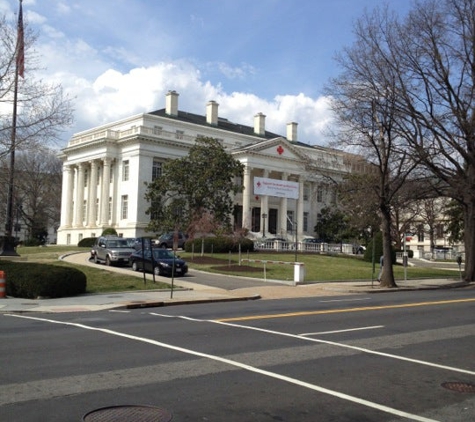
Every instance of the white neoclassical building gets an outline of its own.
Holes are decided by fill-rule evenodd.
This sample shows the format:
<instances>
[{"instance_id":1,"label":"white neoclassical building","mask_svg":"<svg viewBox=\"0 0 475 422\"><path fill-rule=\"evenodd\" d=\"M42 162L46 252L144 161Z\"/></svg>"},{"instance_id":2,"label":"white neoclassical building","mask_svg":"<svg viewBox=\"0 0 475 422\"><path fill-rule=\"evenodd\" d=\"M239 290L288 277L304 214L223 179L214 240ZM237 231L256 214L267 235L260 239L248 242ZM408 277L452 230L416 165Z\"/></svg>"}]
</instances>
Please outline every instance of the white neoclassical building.
<instances>
[{"instance_id":1,"label":"white neoclassical building","mask_svg":"<svg viewBox=\"0 0 475 422\"><path fill-rule=\"evenodd\" d=\"M58 232L57 244L77 244L82 238L99 236L104 228L111 227L124 237L151 236L146 230L150 218L145 212L149 205L144 198L146 188L144 183L160 176L162 165L166 160L180 158L186 155L198 136L218 138L234 157L245 165L243 193L235 196L234 228L247 228L255 236L276 236L290 238L312 236L321 208L337 200L331 180L339 181L357 162L345 153L332 149L300 143L297 138L297 123L288 123L286 137L270 132L265 129L265 114L256 113L252 126L235 123L219 116L217 102L207 102L204 116L179 110L179 93L170 90L166 96L166 105L164 109L132 116L115 122L75 134L61 153L63 164L61 222Z\"/></svg>"}]
</instances>

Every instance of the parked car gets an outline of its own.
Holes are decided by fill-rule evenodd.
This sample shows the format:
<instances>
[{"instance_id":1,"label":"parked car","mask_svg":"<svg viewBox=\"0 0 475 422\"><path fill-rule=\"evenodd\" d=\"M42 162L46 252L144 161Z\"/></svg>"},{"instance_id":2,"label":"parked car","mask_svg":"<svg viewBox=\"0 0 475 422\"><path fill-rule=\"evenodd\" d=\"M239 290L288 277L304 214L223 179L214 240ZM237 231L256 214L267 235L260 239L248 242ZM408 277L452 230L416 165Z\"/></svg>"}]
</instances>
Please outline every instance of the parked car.
<instances>
[{"instance_id":1,"label":"parked car","mask_svg":"<svg viewBox=\"0 0 475 422\"><path fill-rule=\"evenodd\" d=\"M150 237L140 237L136 238L127 238L130 247L134 248L135 250L139 250L143 248L147 249L151 247L155 247L156 245L156 239L154 239Z\"/></svg>"},{"instance_id":2,"label":"parked car","mask_svg":"<svg viewBox=\"0 0 475 422\"><path fill-rule=\"evenodd\" d=\"M133 270L136 271L145 270L145 272L153 272L157 275L166 276L171 276L174 268L174 276L184 276L188 271L188 267L185 261L178 257L171 251L159 248L157 249L147 249L144 251L140 250L131 254L130 259L130 264Z\"/></svg>"},{"instance_id":3,"label":"parked car","mask_svg":"<svg viewBox=\"0 0 475 422\"><path fill-rule=\"evenodd\" d=\"M309 243L323 243L321 239L313 238L304 238L302 241L302 243L308 244Z\"/></svg>"},{"instance_id":4,"label":"parked car","mask_svg":"<svg viewBox=\"0 0 475 422\"><path fill-rule=\"evenodd\" d=\"M175 232L169 232L160 236L157 243L160 248L173 248L174 241L175 237ZM177 247L183 249L186 241L187 240L187 236L183 233L178 231L177 236Z\"/></svg>"},{"instance_id":5,"label":"parked car","mask_svg":"<svg viewBox=\"0 0 475 422\"><path fill-rule=\"evenodd\" d=\"M128 240L124 238L113 236L102 236L97 238L97 239L91 250L91 256L94 260L95 263L104 263L107 265L129 264L130 255L136 250L130 246Z\"/></svg>"}]
</instances>

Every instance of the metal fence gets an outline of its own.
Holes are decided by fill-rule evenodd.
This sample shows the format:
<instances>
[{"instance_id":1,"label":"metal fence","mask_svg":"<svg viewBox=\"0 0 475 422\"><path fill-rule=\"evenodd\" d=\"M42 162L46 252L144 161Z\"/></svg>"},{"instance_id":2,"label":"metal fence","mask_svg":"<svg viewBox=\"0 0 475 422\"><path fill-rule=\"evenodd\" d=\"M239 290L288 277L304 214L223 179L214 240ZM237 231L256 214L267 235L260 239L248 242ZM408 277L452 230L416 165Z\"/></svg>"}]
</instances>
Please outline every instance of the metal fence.
<instances>
[{"instance_id":1,"label":"metal fence","mask_svg":"<svg viewBox=\"0 0 475 422\"><path fill-rule=\"evenodd\" d=\"M358 253L358 248L351 244L337 243L338 244L323 243L295 242L269 239L269 240L262 239L262 240L255 241L255 250L280 251L293 251L297 248L298 251L306 252L325 253L335 253L354 254Z\"/></svg>"}]
</instances>

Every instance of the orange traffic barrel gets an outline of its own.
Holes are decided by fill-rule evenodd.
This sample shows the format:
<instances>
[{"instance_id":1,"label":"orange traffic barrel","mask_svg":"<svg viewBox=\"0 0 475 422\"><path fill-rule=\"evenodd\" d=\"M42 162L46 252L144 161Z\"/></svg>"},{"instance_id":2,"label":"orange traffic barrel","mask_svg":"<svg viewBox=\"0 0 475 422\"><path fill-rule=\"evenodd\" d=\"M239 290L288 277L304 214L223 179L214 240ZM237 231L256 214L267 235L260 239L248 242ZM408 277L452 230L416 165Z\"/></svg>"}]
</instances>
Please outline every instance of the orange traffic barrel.
<instances>
[{"instance_id":1,"label":"orange traffic barrel","mask_svg":"<svg viewBox=\"0 0 475 422\"><path fill-rule=\"evenodd\" d=\"M6 296L6 275L4 271L0 271L0 298L5 298Z\"/></svg>"}]
</instances>

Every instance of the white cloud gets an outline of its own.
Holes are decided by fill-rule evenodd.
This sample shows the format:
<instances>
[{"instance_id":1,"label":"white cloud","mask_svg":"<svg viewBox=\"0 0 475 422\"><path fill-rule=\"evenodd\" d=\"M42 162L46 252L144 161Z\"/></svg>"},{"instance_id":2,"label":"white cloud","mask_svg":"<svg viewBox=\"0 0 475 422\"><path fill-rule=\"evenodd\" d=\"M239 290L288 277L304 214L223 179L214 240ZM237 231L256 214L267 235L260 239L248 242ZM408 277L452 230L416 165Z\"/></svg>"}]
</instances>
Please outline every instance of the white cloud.
<instances>
[{"instance_id":1,"label":"white cloud","mask_svg":"<svg viewBox=\"0 0 475 422\"><path fill-rule=\"evenodd\" d=\"M276 96L271 102L252 94L240 92L225 93L220 85L214 85L208 81L202 81L200 70L186 61L163 62L151 67L134 68L125 74L111 68L105 71L92 81L69 74L60 74L65 91L75 98L76 122L74 132L85 130L135 114L164 108L166 93L170 90L176 90L179 94L179 110L205 115L206 104L210 99L219 102L219 115L237 123L252 126L255 113L261 112L266 115L266 129L285 136L287 123L293 121L299 123L299 140L312 144L323 143L322 130L329 121L330 117L325 97L314 99L301 94Z\"/></svg>"}]
</instances>

